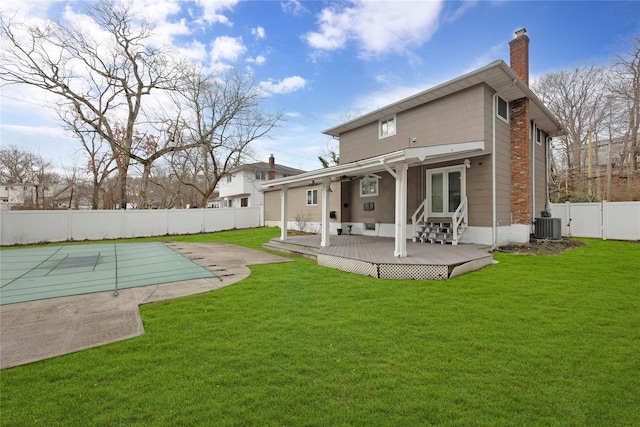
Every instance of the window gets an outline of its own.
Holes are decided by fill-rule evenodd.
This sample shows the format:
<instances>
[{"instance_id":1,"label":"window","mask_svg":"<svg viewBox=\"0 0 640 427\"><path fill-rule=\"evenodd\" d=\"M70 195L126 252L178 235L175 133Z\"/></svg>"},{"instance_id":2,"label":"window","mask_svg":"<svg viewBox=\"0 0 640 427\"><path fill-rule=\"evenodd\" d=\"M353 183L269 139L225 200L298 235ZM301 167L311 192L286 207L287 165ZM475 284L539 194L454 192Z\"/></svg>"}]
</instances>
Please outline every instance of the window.
<instances>
[{"instance_id":1,"label":"window","mask_svg":"<svg viewBox=\"0 0 640 427\"><path fill-rule=\"evenodd\" d=\"M312 190L307 190L307 205L317 205L318 203L318 192L317 188Z\"/></svg>"},{"instance_id":2,"label":"window","mask_svg":"<svg viewBox=\"0 0 640 427\"><path fill-rule=\"evenodd\" d=\"M231 175L227 175L226 181L227 183L231 183L232 181L232 177Z\"/></svg>"},{"instance_id":3,"label":"window","mask_svg":"<svg viewBox=\"0 0 640 427\"><path fill-rule=\"evenodd\" d=\"M497 104L496 108L497 116L503 120L504 121L508 123L509 119L509 113L508 102L502 98L498 96L497 99Z\"/></svg>"},{"instance_id":4,"label":"window","mask_svg":"<svg viewBox=\"0 0 640 427\"><path fill-rule=\"evenodd\" d=\"M360 182L360 197L367 197L378 196L378 178L363 178Z\"/></svg>"},{"instance_id":5,"label":"window","mask_svg":"<svg viewBox=\"0 0 640 427\"><path fill-rule=\"evenodd\" d=\"M539 145L541 145L546 136L544 132L540 129L536 127L536 134L535 132L536 138L536 143Z\"/></svg>"},{"instance_id":6,"label":"window","mask_svg":"<svg viewBox=\"0 0 640 427\"><path fill-rule=\"evenodd\" d=\"M246 196L245 198L241 198L241 207L248 207L248 199Z\"/></svg>"},{"instance_id":7,"label":"window","mask_svg":"<svg viewBox=\"0 0 640 427\"><path fill-rule=\"evenodd\" d=\"M266 180L266 172L264 171L256 171L255 174L255 179L258 180Z\"/></svg>"},{"instance_id":8,"label":"window","mask_svg":"<svg viewBox=\"0 0 640 427\"><path fill-rule=\"evenodd\" d=\"M385 138L396 134L396 119L395 115L393 116L379 121L379 138Z\"/></svg>"}]
</instances>

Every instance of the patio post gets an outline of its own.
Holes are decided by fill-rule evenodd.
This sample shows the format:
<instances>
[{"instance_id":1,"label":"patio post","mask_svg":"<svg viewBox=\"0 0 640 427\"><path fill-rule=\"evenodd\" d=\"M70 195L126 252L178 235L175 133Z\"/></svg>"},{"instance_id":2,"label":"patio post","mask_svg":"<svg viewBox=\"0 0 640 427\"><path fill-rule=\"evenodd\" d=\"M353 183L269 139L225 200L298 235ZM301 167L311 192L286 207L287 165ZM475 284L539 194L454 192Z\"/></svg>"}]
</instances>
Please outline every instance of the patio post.
<instances>
[{"instance_id":1,"label":"patio post","mask_svg":"<svg viewBox=\"0 0 640 427\"><path fill-rule=\"evenodd\" d=\"M395 245L394 256L399 257L406 257L407 255L406 231L407 213L407 177L408 165L405 163L401 163L396 166L395 171L396 184L395 195Z\"/></svg>"},{"instance_id":2,"label":"patio post","mask_svg":"<svg viewBox=\"0 0 640 427\"><path fill-rule=\"evenodd\" d=\"M329 231L329 221L330 199L330 195L331 191L330 186L330 178L323 178L322 193L321 231L321 247L326 247L330 246Z\"/></svg>"},{"instance_id":3,"label":"patio post","mask_svg":"<svg viewBox=\"0 0 640 427\"><path fill-rule=\"evenodd\" d=\"M280 191L280 198L281 206L280 204L281 216L281 233L280 240L283 241L287 239L287 204L288 188L285 184Z\"/></svg>"}]
</instances>

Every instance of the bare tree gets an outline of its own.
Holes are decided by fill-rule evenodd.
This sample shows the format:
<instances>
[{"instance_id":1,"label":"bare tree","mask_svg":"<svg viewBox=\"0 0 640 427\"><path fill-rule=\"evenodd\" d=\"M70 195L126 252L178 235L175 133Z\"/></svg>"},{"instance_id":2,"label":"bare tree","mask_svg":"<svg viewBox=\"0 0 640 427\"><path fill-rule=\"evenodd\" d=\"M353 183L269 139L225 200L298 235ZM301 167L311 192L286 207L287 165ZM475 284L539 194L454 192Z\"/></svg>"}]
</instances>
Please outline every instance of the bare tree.
<instances>
[{"instance_id":1,"label":"bare tree","mask_svg":"<svg viewBox=\"0 0 640 427\"><path fill-rule=\"evenodd\" d=\"M640 143L639 139L640 123L640 37L635 37L632 43L632 46L625 54L617 56L612 71L614 77L611 81L610 88L611 94L622 104L624 111L624 122L626 122L626 129L623 135L626 147L630 156L631 168L634 172L638 170L638 159L640 156Z\"/></svg>"},{"instance_id":2,"label":"bare tree","mask_svg":"<svg viewBox=\"0 0 640 427\"><path fill-rule=\"evenodd\" d=\"M118 167L120 208L127 208L127 180L133 142L143 109L143 99L158 90L172 87L178 74L178 70L164 51L151 45L149 41L150 34L144 21L132 13L128 3L104 0L87 6L87 15L103 32L98 36L90 35L79 23L31 25L14 22L11 17L2 16L1 35L5 41L0 58L0 77L7 83L32 85L57 96L60 101L58 108L61 117L72 117L97 134L109 144ZM123 123L124 131L119 133L116 124Z\"/></svg>"},{"instance_id":3,"label":"bare tree","mask_svg":"<svg viewBox=\"0 0 640 427\"><path fill-rule=\"evenodd\" d=\"M558 118L565 128L567 132L554 144L556 161L560 160L563 165L557 169L563 171L565 188L568 193L576 192L586 197L591 197L589 177L583 176L587 169L588 157L588 141L590 129L597 135L607 114L606 93L608 75L605 68L590 65L575 68L570 71L562 71L547 73L536 80L532 86L533 89L541 99Z\"/></svg>"},{"instance_id":4,"label":"bare tree","mask_svg":"<svg viewBox=\"0 0 640 427\"><path fill-rule=\"evenodd\" d=\"M325 156L318 156L318 160L319 160L323 168L327 168L331 166L339 165L339 147L333 146L329 147L328 144L325 150Z\"/></svg>"},{"instance_id":5,"label":"bare tree","mask_svg":"<svg viewBox=\"0 0 640 427\"><path fill-rule=\"evenodd\" d=\"M91 175L91 210L99 209L101 197L103 193L103 185L111 174L117 169L113 152L104 148L105 143L98 133L84 130L81 122L73 121L67 125L79 139L83 149L87 157L86 170Z\"/></svg>"},{"instance_id":6,"label":"bare tree","mask_svg":"<svg viewBox=\"0 0 640 427\"><path fill-rule=\"evenodd\" d=\"M255 86L251 76L231 70L215 75L203 75L200 70L194 70L189 76L181 81L181 91L173 93L176 104L181 106L179 115L174 126L178 130L176 138L180 138L185 146L192 147L182 155L174 156L172 164L175 176L182 180L182 184L193 188L199 195L198 206L205 206L221 178L243 162L244 158L250 156L250 143L260 138L264 138L282 119L281 114L265 114L260 109L262 98ZM179 168L189 167L193 173L187 174Z\"/></svg>"},{"instance_id":7,"label":"bare tree","mask_svg":"<svg viewBox=\"0 0 640 427\"><path fill-rule=\"evenodd\" d=\"M585 149L589 127L595 129L601 124L604 114L602 98L605 90L605 69L590 65L585 67L578 67L570 71L563 71L548 73L537 79L533 86L534 90L542 100L559 119L565 127L567 134L562 139L565 152L567 169L581 173L586 164L586 153Z\"/></svg>"},{"instance_id":8,"label":"bare tree","mask_svg":"<svg viewBox=\"0 0 640 427\"><path fill-rule=\"evenodd\" d=\"M37 155L27 150L18 147L14 145L0 147L0 178L3 184L26 183L30 183L33 178L34 165L36 164Z\"/></svg>"}]
</instances>

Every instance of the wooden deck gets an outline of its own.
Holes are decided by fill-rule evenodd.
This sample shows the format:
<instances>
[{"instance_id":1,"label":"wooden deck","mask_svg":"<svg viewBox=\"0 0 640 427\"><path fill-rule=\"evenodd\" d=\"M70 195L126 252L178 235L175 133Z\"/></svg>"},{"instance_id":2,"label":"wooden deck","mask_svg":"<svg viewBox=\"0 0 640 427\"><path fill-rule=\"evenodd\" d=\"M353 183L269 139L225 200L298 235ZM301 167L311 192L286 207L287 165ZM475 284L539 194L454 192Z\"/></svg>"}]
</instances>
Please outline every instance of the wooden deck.
<instances>
[{"instance_id":1,"label":"wooden deck","mask_svg":"<svg viewBox=\"0 0 640 427\"><path fill-rule=\"evenodd\" d=\"M357 235L330 235L329 247L320 247L321 237L317 235L306 235L302 236L290 236L284 241L273 239L265 246L272 249L286 251L317 259L319 265L379 278L416 279L431 279L442 280L479 269L494 262L489 246L470 244L448 245L407 242L407 257L397 257L393 256L395 243L393 238L376 237Z\"/></svg>"}]
</instances>

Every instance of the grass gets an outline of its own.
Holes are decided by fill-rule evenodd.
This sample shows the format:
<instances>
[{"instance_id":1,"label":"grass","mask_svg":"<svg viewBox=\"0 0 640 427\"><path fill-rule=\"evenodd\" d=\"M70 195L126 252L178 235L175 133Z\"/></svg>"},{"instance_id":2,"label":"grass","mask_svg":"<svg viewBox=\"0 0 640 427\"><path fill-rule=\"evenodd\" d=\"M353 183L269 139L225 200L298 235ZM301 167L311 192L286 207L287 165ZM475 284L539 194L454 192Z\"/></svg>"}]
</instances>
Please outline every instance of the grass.
<instances>
[{"instance_id":1,"label":"grass","mask_svg":"<svg viewBox=\"0 0 640 427\"><path fill-rule=\"evenodd\" d=\"M320 267L310 260L297 258L291 263L253 266L251 277L232 286L204 294L141 306L146 334L140 337L0 372L0 425L84 426L88 425L345 426L381 425L512 426L628 426L640 424L640 279L640 247L638 243L586 240L588 245L551 258L499 253L494 256L500 263L448 281L378 280ZM272 228L174 238L183 241L226 241L256 248L278 232Z\"/></svg>"}]
</instances>

